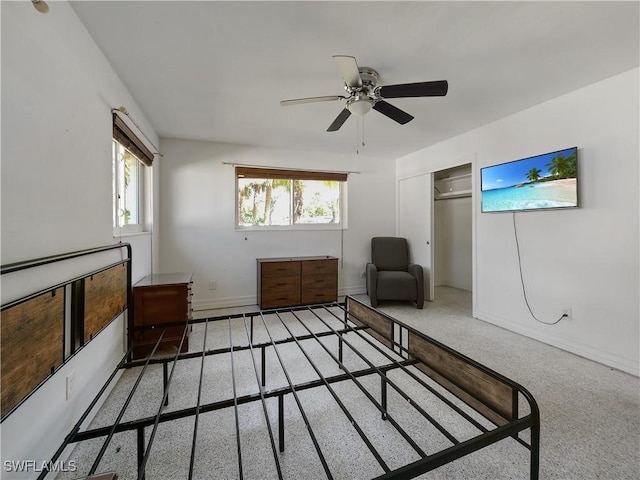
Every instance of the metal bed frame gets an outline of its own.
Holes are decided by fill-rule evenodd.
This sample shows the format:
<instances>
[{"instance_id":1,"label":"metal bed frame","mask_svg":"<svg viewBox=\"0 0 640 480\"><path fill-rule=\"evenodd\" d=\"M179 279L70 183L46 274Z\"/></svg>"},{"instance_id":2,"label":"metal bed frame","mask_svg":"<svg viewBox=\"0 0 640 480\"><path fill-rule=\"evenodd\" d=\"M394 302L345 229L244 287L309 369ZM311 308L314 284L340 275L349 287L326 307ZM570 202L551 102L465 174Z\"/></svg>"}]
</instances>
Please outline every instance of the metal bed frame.
<instances>
[{"instance_id":1,"label":"metal bed frame","mask_svg":"<svg viewBox=\"0 0 640 480\"><path fill-rule=\"evenodd\" d=\"M202 414L228 408L234 414L237 460L237 477L243 479L242 431L239 420L239 406L255 402L261 405L277 477L284 478L281 455L285 450L285 397L294 400L326 478L334 478L332 466L314 432L314 427L300 398L301 392L321 388L328 392L378 464L380 473L376 479L403 479L414 478L502 440L511 439L530 451L529 478L536 480L539 474L540 423L538 406L532 395L522 386L399 321L349 296L343 303L298 307L184 321L184 340L187 330L197 324L204 324L204 343L201 350L164 357L154 355L162 337L146 360L132 360L130 348L93 401L52 458L54 463L68 445L92 439L105 438L87 475L95 475L114 435L121 432L136 432L137 479L144 480L159 424L193 417L193 429L188 478L194 477L199 420ZM380 449L370 438L337 392L336 385L351 381L380 413L366 422L378 421L392 426L419 458L399 467L389 465ZM120 369L140 367L140 372L114 423L105 427L80 429ZM389 391L403 399L406 406L431 425L450 445L436 452L427 452L396 419L388 401ZM121 421L143 377L152 364L163 367L163 387L156 414L130 421ZM178 362L189 359L201 359L196 405L167 412L172 379ZM226 355L230 361L233 397L209 403L202 403L203 377L205 357ZM412 398L405 384L398 379L400 374L427 392L477 432L471 438L460 439L429 412L429 406ZM300 361L307 361L318 377L304 382L293 382L280 352L285 345L296 346L300 349ZM250 355L255 383L252 393L238 395L234 359L241 351ZM228 322L229 342L227 347L207 349L207 329L215 322ZM267 349L273 353L286 380L284 385L268 388L267 369ZM339 369L340 373L325 375L308 350L310 343L322 349ZM240 323L247 342L233 343L232 322ZM273 425L267 409L277 400L277 425ZM367 377L380 380L377 389L366 388L363 383ZM285 330L287 335L274 335L266 320ZM354 368L348 365L345 355L366 365ZM254 340L255 328L259 329L266 341ZM375 352L376 361L369 358L362 351ZM526 440L519 434L526 430L530 432ZM293 330L301 328L305 333L297 335ZM309 323L319 325L320 329L310 328ZM48 472L43 472L38 478L44 479ZM306 321L301 317L312 318L313 322Z\"/></svg>"}]
</instances>

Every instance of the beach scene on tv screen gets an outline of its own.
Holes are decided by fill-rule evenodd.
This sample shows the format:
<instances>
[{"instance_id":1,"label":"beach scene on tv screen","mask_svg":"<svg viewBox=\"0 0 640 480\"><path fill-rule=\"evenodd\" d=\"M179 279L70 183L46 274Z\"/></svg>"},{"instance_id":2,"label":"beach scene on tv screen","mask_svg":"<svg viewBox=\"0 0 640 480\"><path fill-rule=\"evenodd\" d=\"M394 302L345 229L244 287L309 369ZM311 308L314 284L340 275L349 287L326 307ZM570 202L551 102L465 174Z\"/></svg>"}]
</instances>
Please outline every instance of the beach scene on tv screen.
<instances>
[{"instance_id":1,"label":"beach scene on tv screen","mask_svg":"<svg viewBox=\"0 0 640 480\"><path fill-rule=\"evenodd\" d=\"M483 168L481 172L482 192L482 212L488 212L553 208L576 207L578 203L577 192L577 147L567 149L503 164Z\"/></svg>"}]
</instances>

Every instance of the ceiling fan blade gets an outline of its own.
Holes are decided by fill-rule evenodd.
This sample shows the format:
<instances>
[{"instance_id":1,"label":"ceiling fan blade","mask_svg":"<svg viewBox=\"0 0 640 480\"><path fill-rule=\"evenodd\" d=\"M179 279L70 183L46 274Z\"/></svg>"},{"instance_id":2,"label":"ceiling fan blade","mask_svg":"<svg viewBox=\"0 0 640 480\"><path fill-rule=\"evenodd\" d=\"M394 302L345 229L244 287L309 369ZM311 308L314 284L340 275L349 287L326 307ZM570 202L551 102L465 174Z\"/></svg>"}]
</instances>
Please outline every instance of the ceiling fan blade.
<instances>
[{"instance_id":1,"label":"ceiling fan blade","mask_svg":"<svg viewBox=\"0 0 640 480\"><path fill-rule=\"evenodd\" d=\"M344 108L329 127L326 131L331 132L339 130L340 128L345 122L349 117L352 113L346 108Z\"/></svg>"},{"instance_id":2,"label":"ceiling fan blade","mask_svg":"<svg viewBox=\"0 0 640 480\"><path fill-rule=\"evenodd\" d=\"M318 97L312 97L296 99L284 100L280 101L281 106L287 106L300 104L320 102L329 101L333 101L340 100L348 98L344 96L322 96Z\"/></svg>"},{"instance_id":3,"label":"ceiling fan blade","mask_svg":"<svg viewBox=\"0 0 640 480\"><path fill-rule=\"evenodd\" d=\"M379 95L383 98L423 97L440 96L446 96L448 89L448 83L445 79L440 81L436 81L422 82L402 84L382 86L377 89Z\"/></svg>"},{"instance_id":4,"label":"ceiling fan blade","mask_svg":"<svg viewBox=\"0 0 640 480\"><path fill-rule=\"evenodd\" d=\"M355 57L339 55L334 55L333 57L347 86L352 87L362 87L362 81L360 75L358 66Z\"/></svg>"},{"instance_id":5,"label":"ceiling fan blade","mask_svg":"<svg viewBox=\"0 0 640 480\"><path fill-rule=\"evenodd\" d=\"M373 109L379 112L397 122L404 125L413 119L414 117L400 109L383 100L379 100L374 104Z\"/></svg>"}]
</instances>

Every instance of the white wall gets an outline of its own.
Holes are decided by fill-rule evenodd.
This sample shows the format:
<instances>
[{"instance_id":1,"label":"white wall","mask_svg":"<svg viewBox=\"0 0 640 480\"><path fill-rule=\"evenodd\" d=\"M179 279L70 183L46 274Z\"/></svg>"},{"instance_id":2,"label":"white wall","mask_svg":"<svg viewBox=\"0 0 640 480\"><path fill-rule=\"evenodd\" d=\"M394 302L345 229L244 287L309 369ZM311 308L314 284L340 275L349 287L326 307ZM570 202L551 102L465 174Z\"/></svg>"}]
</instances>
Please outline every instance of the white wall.
<instances>
[{"instance_id":1,"label":"white wall","mask_svg":"<svg viewBox=\"0 0 640 480\"><path fill-rule=\"evenodd\" d=\"M115 243L112 228L111 142L112 125L111 108L124 105L155 143L156 138L143 114L68 4L54 1L47 16L36 12L30 2L1 2L2 73L1 98L2 113L1 172L2 243L1 260L4 264ZM123 354L124 319L119 317L1 424L1 446L3 467L5 460L48 460ZM2 280L2 303L52 284L53 280L64 281L82 272L97 260L90 260L42 270L30 275L3 275ZM133 247L133 275L135 280L149 273L151 266L151 238L149 234L128 238ZM65 398L65 375L72 370L76 371L76 393L68 402ZM4 471L1 478L13 478Z\"/></svg>"},{"instance_id":2,"label":"white wall","mask_svg":"<svg viewBox=\"0 0 640 480\"><path fill-rule=\"evenodd\" d=\"M639 70L635 69L555 99L397 160L397 176L401 177L464 157L475 157L474 207L475 223L474 259L474 316L479 318L637 375L639 370L639 187ZM480 214L479 169L486 166L577 145L579 150L580 191L581 205L579 209L516 213L526 289L532 308L538 318L548 322L559 318L562 307L571 307L573 318L552 326L542 325L531 317L524 302L519 275L512 214Z\"/></svg>"},{"instance_id":3,"label":"white wall","mask_svg":"<svg viewBox=\"0 0 640 480\"><path fill-rule=\"evenodd\" d=\"M194 271L194 308L203 309L242 305L254 305L256 301L256 258L277 256L332 255L344 260L339 273L339 294L364 292L364 279L359 276L370 257L370 237L377 235L393 235L395 226L394 207L394 162L353 155L332 155L313 152L169 139L161 139L161 146L164 156L160 163L161 178L160 191L160 268L162 272ZM347 230L265 231L235 230L235 185L234 168L221 162L324 170L359 171L348 178L348 226ZM209 280L217 281L217 290L208 290Z\"/></svg>"}]
</instances>

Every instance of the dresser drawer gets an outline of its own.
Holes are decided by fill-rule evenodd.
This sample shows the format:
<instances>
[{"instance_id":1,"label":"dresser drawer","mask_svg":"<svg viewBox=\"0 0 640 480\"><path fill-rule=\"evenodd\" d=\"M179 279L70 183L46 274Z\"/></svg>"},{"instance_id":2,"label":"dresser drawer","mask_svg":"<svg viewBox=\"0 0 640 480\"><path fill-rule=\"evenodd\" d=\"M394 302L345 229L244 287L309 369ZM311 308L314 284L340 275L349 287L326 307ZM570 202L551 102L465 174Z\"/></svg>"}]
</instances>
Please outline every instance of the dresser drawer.
<instances>
[{"instance_id":1,"label":"dresser drawer","mask_svg":"<svg viewBox=\"0 0 640 480\"><path fill-rule=\"evenodd\" d=\"M286 291L288 290L300 292L300 276L277 276L275 277L263 277L262 282L262 293L266 294L270 291Z\"/></svg>"},{"instance_id":2,"label":"dresser drawer","mask_svg":"<svg viewBox=\"0 0 640 480\"><path fill-rule=\"evenodd\" d=\"M302 296L302 304L311 304L332 302L337 300L335 288L326 288L322 289L318 289L303 291Z\"/></svg>"},{"instance_id":3,"label":"dresser drawer","mask_svg":"<svg viewBox=\"0 0 640 480\"><path fill-rule=\"evenodd\" d=\"M335 274L323 274L319 275L314 275L302 277L302 287L303 291L309 290L324 289L336 289L337 287Z\"/></svg>"},{"instance_id":4,"label":"dresser drawer","mask_svg":"<svg viewBox=\"0 0 640 480\"><path fill-rule=\"evenodd\" d=\"M306 260L302 261L302 276L304 277L309 275L326 274L337 274L337 259L315 259L313 260Z\"/></svg>"},{"instance_id":5,"label":"dresser drawer","mask_svg":"<svg viewBox=\"0 0 640 480\"><path fill-rule=\"evenodd\" d=\"M298 276L299 278L301 266L299 261L288 261L286 262L267 262L263 263L261 267L262 271L262 278L273 277L277 277Z\"/></svg>"},{"instance_id":6,"label":"dresser drawer","mask_svg":"<svg viewBox=\"0 0 640 480\"><path fill-rule=\"evenodd\" d=\"M296 305L300 304L300 289L299 287L294 291L290 290L284 291L265 291L262 296L260 306L263 309Z\"/></svg>"}]
</instances>

